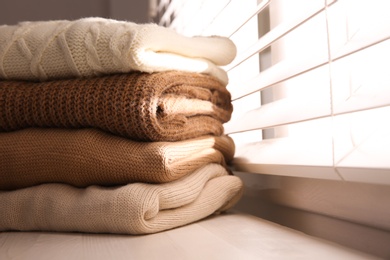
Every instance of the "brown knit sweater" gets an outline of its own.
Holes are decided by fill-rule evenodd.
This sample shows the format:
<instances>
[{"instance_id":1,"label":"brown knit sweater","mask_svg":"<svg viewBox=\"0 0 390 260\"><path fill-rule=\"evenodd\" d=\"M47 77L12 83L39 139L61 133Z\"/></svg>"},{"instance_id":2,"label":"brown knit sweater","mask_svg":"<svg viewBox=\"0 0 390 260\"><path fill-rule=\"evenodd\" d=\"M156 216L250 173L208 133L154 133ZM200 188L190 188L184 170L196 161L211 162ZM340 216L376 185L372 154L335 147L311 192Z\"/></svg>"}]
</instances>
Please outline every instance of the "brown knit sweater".
<instances>
[{"instance_id":1,"label":"brown knit sweater","mask_svg":"<svg viewBox=\"0 0 390 260\"><path fill-rule=\"evenodd\" d=\"M100 77L50 81L46 82L0 81L0 131L9 131L32 127L82 128L89 127L97 128L135 140L150 141L175 141L193 138L204 135L220 135L224 132L222 124L230 119L232 107L230 94L222 84L212 77L194 73L172 71L150 74L137 72Z\"/></svg>"},{"instance_id":2,"label":"brown knit sweater","mask_svg":"<svg viewBox=\"0 0 390 260\"><path fill-rule=\"evenodd\" d=\"M234 142L227 136L205 136L194 139L172 142L138 142L106 133L96 129L54 129L31 128L22 130L0 134L0 190L6 190L22 188L44 183L56 182L69 184L79 187L85 187L91 185L102 185L106 186L124 184L135 182L162 183L172 181L184 176L207 164L212 163L224 164L233 158L234 152Z\"/></svg>"}]
</instances>

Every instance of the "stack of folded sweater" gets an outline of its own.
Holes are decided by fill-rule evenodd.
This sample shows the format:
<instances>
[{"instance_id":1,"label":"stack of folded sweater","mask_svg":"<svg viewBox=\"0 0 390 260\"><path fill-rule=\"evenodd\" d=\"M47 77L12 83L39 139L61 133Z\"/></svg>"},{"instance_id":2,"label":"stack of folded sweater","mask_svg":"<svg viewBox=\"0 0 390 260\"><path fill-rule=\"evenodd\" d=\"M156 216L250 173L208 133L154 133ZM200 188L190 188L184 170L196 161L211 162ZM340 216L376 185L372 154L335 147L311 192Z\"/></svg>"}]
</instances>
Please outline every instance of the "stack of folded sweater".
<instances>
[{"instance_id":1,"label":"stack of folded sweater","mask_svg":"<svg viewBox=\"0 0 390 260\"><path fill-rule=\"evenodd\" d=\"M79 232L141 234L158 232L187 224L228 209L236 203L242 192L242 183L237 177L229 174L225 164L234 156L234 142L223 131L223 124L229 120L232 112L230 93L226 90L227 74L219 66L227 64L235 57L235 46L230 40L220 37L186 37L166 28L151 24L137 24L99 18L88 18L72 21L25 22L14 26L0 26L0 231L11 230L74 231Z\"/></svg>"}]
</instances>

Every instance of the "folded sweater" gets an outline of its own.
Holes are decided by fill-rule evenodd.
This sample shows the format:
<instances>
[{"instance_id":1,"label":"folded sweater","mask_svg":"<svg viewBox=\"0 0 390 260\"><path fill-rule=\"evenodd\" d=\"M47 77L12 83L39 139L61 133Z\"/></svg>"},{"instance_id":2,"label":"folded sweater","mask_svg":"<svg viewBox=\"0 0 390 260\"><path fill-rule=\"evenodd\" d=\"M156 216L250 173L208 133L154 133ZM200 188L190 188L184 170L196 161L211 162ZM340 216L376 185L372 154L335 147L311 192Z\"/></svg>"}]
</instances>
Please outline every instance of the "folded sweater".
<instances>
[{"instance_id":1,"label":"folded sweater","mask_svg":"<svg viewBox=\"0 0 390 260\"><path fill-rule=\"evenodd\" d=\"M32 128L8 133L0 133L0 190L6 190L22 188L50 182L66 183L79 187L85 187L91 185L98 185L109 186L136 182L163 183L172 181L184 176L209 163L217 163L224 165L234 157L234 142L227 136L205 136L189 140L174 142L138 142L116 136L94 129L82 129L80 130Z\"/></svg>"},{"instance_id":2,"label":"folded sweater","mask_svg":"<svg viewBox=\"0 0 390 260\"><path fill-rule=\"evenodd\" d=\"M32 127L82 128L93 127L135 140L150 141L176 141L188 139L210 134L216 136L223 134L223 123L229 121L232 111L231 96L225 87L213 77L201 74L172 71L151 74L136 72L90 78L62 80L44 82L0 81L0 131L9 131Z\"/></svg>"},{"instance_id":3,"label":"folded sweater","mask_svg":"<svg viewBox=\"0 0 390 260\"><path fill-rule=\"evenodd\" d=\"M141 234L157 232L188 224L208 216L214 213L226 210L236 203L242 192L242 182L237 176L229 176L225 168L217 164L209 164L195 171L189 175L173 182L162 184L153 184L137 183L111 188L105 188L98 186L93 186L83 189L76 188L65 184L45 184L13 191L0 191L0 231L12 230L29 231L35 230L46 231L69 231L103 233Z\"/></svg>"},{"instance_id":4,"label":"folded sweater","mask_svg":"<svg viewBox=\"0 0 390 260\"><path fill-rule=\"evenodd\" d=\"M65 20L34 22L25 22L14 25L6 25L0 26L0 79L45 80L72 77L80 77L133 71L154 72L162 71L177 70L210 74L216 77L225 84L227 83L227 76L225 71L217 66L226 65L232 61L236 54L236 47L228 38L220 37L186 37L175 32L171 29L151 24L138 24L101 18L85 18L72 21Z\"/></svg>"}]
</instances>

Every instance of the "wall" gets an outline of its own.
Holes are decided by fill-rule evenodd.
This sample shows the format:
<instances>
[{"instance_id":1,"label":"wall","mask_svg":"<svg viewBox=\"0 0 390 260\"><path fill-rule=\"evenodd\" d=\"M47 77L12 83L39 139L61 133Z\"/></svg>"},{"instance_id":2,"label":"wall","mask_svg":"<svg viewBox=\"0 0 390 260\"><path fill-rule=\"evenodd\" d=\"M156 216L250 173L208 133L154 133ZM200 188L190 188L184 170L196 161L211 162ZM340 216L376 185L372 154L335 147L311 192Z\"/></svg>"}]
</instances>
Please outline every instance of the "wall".
<instances>
[{"instance_id":1,"label":"wall","mask_svg":"<svg viewBox=\"0 0 390 260\"><path fill-rule=\"evenodd\" d=\"M0 0L0 24L14 24L20 21L31 21L57 19L76 19L84 17L91 17L91 16L133 21L139 23L143 23L148 22L148 1L138 0L11 0Z\"/></svg>"}]
</instances>

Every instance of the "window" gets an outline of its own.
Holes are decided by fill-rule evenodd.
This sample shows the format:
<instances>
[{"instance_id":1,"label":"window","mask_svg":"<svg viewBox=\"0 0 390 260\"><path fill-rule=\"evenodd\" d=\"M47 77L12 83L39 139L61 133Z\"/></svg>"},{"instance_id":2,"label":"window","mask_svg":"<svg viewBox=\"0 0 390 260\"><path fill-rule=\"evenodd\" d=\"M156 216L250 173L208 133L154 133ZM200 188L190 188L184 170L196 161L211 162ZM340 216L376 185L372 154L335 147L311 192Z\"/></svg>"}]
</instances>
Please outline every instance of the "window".
<instances>
[{"instance_id":1,"label":"window","mask_svg":"<svg viewBox=\"0 0 390 260\"><path fill-rule=\"evenodd\" d=\"M366 1L362 0L266 0L260 1L221 0L211 1L161 0L156 3L157 19L163 25L168 26L185 35L220 35L229 37L237 44L238 53L237 58L225 68L228 72L230 82L227 87L232 94L234 109L232 120L225 125L225 132L234 138L237 148L233 166L235 170L256 173L385 184L390 184L390 99L390 47L390 17L386 14L390 7L390 2L385 0Z\"/></svg>"}]
</instances>

